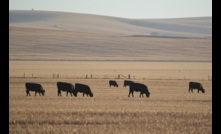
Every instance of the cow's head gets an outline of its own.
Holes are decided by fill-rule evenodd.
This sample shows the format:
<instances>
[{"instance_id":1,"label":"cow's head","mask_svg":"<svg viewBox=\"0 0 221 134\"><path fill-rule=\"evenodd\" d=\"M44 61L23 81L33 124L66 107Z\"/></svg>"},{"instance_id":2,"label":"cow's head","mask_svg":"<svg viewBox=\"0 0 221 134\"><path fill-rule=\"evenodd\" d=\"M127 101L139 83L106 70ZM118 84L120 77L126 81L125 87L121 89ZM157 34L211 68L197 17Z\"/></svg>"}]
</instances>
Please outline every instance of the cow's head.
<instances>
[{"instance_id":1,"label":"cow's head","mask_svg":"<svg viewBox=\"0 0 221 134\"><path fill-rule=\"evenodd\" d=\"M205 90L201 84L200 85L199 90L203 93L205 93Z\"/></svg>"},{"instance_id":2,"label":"cow's head","mask_svg":"<svg viewBox=\"0 0 221 134\"><path fill-rule=\"evenodd\" d=\"M73 89L72 92L75 97L77 97L77 91Z\"/></svg>"},{"instance_id":3,"label":"cow's head","mask_svg":"<svg viewBox=\"0 0 221 134\"><path fill-rule=\"evenodd\" d=\"M205 93L205 89L201 88L202 93Z\"/></svg>"},{"instance_id":4,"label":"cow's head","mask_svg":"<svg viewBox=\"0 0 221 134\"><path fill-rule=\"evenodd\" d=\"M43 89L41 93L42 93L43 97L44 96L45 90Z\"/></svg>"},{"instance_id":5,"label":"cow's head","mask_svg":"<svg viewBox=\"0 0 221 134\"><path fill-rule=\"evenodd\" d=\"M149 99L150 93L151 92L146 92L146 97L148 97Z\"/></svg>"},{"instance_id":6,"label":"cow's head","mask_svg":"<svg viewBox=\"0 0 221 134\"><path fill-rule=\"evenodd\" d=\"M93 98L93 93L92 92L89 94L91 98L92 96Z\"/></svg>"}]
</instances>

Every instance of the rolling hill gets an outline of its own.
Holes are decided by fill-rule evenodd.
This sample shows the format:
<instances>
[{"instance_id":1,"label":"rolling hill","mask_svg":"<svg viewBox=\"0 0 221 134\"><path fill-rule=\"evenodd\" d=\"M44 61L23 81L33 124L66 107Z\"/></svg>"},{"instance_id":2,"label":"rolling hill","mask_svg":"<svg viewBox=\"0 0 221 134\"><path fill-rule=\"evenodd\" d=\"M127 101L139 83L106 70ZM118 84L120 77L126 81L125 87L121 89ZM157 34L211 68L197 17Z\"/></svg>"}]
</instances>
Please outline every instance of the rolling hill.
<instances>
[{"instance_id":1,"label":"rolling hill","mask_svg":"<svg viewBox=\"0 0 221 134\"><path fill-rule=\"evenodd\" d=\"M177 18L175 19L131 19L94 15L75 13L56 12L46 11L9 11L9 60L81 60L115 60L126 61L130 60L135 61L212 61L212 17Z\"/></svg>"}]
</instances>

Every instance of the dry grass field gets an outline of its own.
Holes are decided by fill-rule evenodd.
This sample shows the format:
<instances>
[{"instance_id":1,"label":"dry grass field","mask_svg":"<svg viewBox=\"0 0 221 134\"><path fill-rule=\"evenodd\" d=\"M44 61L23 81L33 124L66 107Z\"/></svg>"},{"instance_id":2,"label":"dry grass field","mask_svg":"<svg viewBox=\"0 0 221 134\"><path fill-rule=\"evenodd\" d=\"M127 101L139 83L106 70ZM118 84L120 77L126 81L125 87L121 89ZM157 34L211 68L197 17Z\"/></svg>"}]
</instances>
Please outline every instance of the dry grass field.
<instances>
[{"instance_id":1,"label":"dry grass field","mask_svg":"<svg viewBox=\"0 0 221 134\"><path fill-rule=\"evenodd\" d=\"M84 133L109 134L113 133L162 134L181 134L208 134L212 133L212 66L210 62L126 62L78 62L20 61L9 61L9 68L9 133L75 133L80 134ZM56 81L63 81L73 83L83 83L89 85L95 97L84 97L79 92L78 97L66 96L66 92L62 92L62 97L57 97ZM150 98L139 98L139 93L134 92L134 97L128 97L129 87L123 87L123 81L125 80L122 75L127 77L129 73L133 81L144 83L148 86L150 93ZM41 84L46 91L45 96L34 96L34 92L31 92L31 96L26 97L25 88L25 82L37 82ZM194 92L195 93L188 93L188 81L200 81L206 90L206 94ZM110 79L114 79L119 83L119 88L109 87L108 82ZM59 78L52 78L53 74L59 74ZM84 79L87 74L89 79ZM120 73L120 79L116 79ZM89 78L92 73L92 79Z\"/></svg>"},{"instance_id":2,"label":"dry grass field","mask_svg":"<svg viewBox=\"0 0 221 134\"><path fill-rule=\"evenodd\" d=\"M212 134L212 128L212 17L202 17L167 19L131 19L73 13L41 11L13 11L9 11L9 134L25 133L32 134L42 133L59 134L63 133L72 134L168 134ZM62 96L58 98L56 83L58 81L87 84L92 90L94 97L85 97L80 93L76 97L66 96L66 92L62 92ZM148 86L150 93L150 97L139 98L139 93L134 92L134 97L128 97L129 91L129 87L123 87L123 81L129 77L133 81L142 83ZM35 96L32 91L30 96L26 96L25 82L36 82L41 84L45 90L45 96ZM204 93L188 93L188 83L191 81L201 82L206 92ZM120 87L109 87L108 80L116 80Z\"/></svg>"}]
</instances>

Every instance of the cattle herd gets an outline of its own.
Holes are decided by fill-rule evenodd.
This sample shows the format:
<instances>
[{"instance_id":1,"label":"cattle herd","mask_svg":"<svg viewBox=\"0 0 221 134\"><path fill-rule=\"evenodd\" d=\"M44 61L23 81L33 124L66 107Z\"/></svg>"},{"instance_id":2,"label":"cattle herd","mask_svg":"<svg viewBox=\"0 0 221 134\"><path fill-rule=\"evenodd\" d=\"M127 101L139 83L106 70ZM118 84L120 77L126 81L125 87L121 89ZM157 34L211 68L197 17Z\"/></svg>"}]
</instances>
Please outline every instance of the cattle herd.
<instances>
[{"instance_id":1,"label":"cattle herd","mask_svg":"<svg viewBox=\"0 0 221 134\"><path fill-rule=\"evenodd\" d=\"M92 97L93 97L93 94L89 86L84 84L77 83L74 85L70 84L72 83L62 82L57 82L57 86L58 96L61 96L61 91L67 92L66 93L66 95L67 97L69 92L72 97L72 93L76 98L78 93L83 93L83 97L85 95ZM129 94L128 96L129 98L131 93L133 98L134 97L133 93L136 92L140 92L140 97L143 97L143 94L145 94L147 98L148 97L150 96L150 93L147 86L145 84L133 82L133 81L126 80L125 79L123 87L129 86ZM28 96L32 95L30 93L30 91L35 91L35 97L38 92L40 96L45 94L45 91L42 86L38 83L25 83L26 91L26 95ZM203 87L201 83L195 82L189 82L189 92L191 91L193 94L193 89L197 89L199 94L199 90L200 91L203 93L205 93L205 89ZM109 86L112 87L110 86L118 87L118 85L116 81L112 80L109 81Z\"/></svg>"}]
</instances>

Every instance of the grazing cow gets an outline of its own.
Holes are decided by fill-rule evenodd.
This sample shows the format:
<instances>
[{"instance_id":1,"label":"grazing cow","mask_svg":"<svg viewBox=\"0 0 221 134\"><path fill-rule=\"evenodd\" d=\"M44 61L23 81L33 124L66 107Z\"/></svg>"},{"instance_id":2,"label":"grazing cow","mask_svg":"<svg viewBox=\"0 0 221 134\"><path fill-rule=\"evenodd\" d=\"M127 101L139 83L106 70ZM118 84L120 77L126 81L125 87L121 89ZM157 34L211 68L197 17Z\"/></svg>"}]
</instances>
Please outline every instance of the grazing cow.
<instances>
[{"instance_id":1,"label":"grazing cow","mask_svg":"<svg viewBox=\"0 0 221 134\"><path fill-rule=\"evenodd\" d=\"M40 84L36 83L27 83L25 84L26 88L26 95L29 96L27 95L31 96L30 91L35 91L35 97L38 92L41 97L41 94L44 96L45 91Z\"/></svg>"},{"instance_id":2,"label":"grazing cow","mask_svg":"<svg viewBox=\"0 0 221 134\"><path fill-rule=\"evenodd\" d=\"M143 84L139 83L131 83L129 87L129 95L128 96L129 98L131 93L134 98L133 92L135 92L133 91L140 92L140 98L141 96L142 94L142 98L144 93L145 93L147 98L148 97L150 96L150 92L148 90L147 86Z\"/></svg>"},{"instance_id":3,"label":"grazing cow","mask_svg":"<svg viewBox=\"0 0 221 134\"><path fill-rule=\"evenodd\" d=\"M75 93L74 87L71 83L61 82L57 82L58 94L58 96L61 96L61 91L66 91L67 92L66 95L67 97L69 92L70 93L72 97L72 93L73 93L75 97L76 95L76 91Z\"/></svg>"},{"instance_id":4,"label":"grazing cow","mask_svg":"<svg viewBox=\"0 0 221 134\"><path fill-rule=\"evenodd\" d=\"M76 95L76 97L78 92L83 93L83 98L84 96L85 93L87 96L90 95L88 96L93 97L93 93L91 91L89 86L87 85L76 83L75 85Z\"/></svg>"},{"instance_id":5,"label":"grazing cow","mask_svg":"<svg viewBox=\"0 0 221 134\"><path fill-rule=\"evenodd\" d=\"M125 80L124 83L124 87L129 86L130 86L131 83L133 83L133 81Z\"/></svg>"},{"instance_id":6,"label":"grazing cow","mask_svg":"<svg viewBox=\"0 0 221 134\"><path fill-rule=\"evenodd\" d=\"M203 93L205 93L205 89L203 87L201 83L193 82L189 82L189 93L191 91L193 94L193 89L198 89L198 94L199 92L200 91Z\"/></svg>"},{"instance_id":7,"label":"grazing cow","mask_svg":"<svg viewBox=\"0 0 221 134\"><path fill-rule=\"evenodd\" d=\"M109 83L110 88L112 86L113 86L116 87L114 86L118 87L118 85L116 81L112 80L110 80Z\"/></svg>"}]
</instances>

